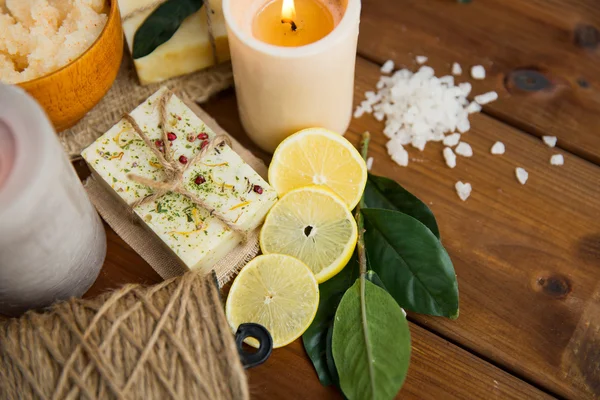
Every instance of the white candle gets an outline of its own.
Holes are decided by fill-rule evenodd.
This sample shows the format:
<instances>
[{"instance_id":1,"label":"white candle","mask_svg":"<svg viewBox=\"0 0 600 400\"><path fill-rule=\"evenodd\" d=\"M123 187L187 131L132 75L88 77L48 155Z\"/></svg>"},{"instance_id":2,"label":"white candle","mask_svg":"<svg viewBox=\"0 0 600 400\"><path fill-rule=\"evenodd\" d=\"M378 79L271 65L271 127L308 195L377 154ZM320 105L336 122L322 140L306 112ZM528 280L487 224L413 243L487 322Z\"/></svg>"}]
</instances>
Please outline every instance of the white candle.
<instances>
[{"instance_id":1,"label":"white candle","mask_svg":"<svg viewBox=\"0 0 600 400\"><path fill-rule=\"evenodd\" d=\"M103 263L106 252L106 236L100 220L66 155L63 150L47 117L35 101L19 88L0 84L0 314L16 315L28 309L47 306L56 300L83 295L95 280Z\"/></svg>"},{"instance_id":2,"label":"white candle","mask_svg":"<svg viewBox=\"0 0 600 400\"><path fill-rule=\"evenodd\" d=\"M342 134L346 131L351 121L356 53L360 16L360 0L318 0L333 13L335 27L329 35L313 43L296 47L277 46L261 41L253 35L253 23L257 15L269 1L263 0L223 0L223 10L227 26L239 109L242 123L249 136L264 150L272 152L285 137L303 128L321 126Z\"/></svg>"}]
</instances>

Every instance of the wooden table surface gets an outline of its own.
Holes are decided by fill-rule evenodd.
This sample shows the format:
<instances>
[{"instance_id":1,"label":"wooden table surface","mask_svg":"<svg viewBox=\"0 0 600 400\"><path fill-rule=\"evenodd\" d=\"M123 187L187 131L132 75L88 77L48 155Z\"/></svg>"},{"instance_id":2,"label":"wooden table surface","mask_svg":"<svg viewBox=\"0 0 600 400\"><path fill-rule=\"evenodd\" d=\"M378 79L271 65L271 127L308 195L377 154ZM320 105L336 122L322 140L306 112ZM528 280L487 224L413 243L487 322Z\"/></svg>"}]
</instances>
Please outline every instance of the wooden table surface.
<instances>
[{"instance_id":1,"label":"wooden table surface","mask_svg":"<svg viewBox=\"0 0 600 400\"><path fill-rule=\"evenodd\" d=\"M597 0L474 0L468 4L451 0L364 0L356 72L355 105L362 100L365 91L374 89L380 66L387 58L415 70L414 55L426 55L439 76L450 72L451 63L459 61L466 73L471 65L483 64L489 77L474 84L473 94L495 89L501 98L471 118L472 128L464 137L476 154L470 159L460 158L456 169L446 168L439 143L429 144L423 153L410 149L412 161L406 169L394 164L386 153L383 125L369 115L353 121L346 137L356 144L365 129L374 135L369 154L375 158L373 172L393 178L429 204L438 219L444 244L453 259L459 281L461 310L458 321L409 314L413 352L409 375L399 397L421 399L462 398L600 398L600 166L600 5ZM340 398L336 390L321 386L299 340L289 346L275 351L268 363L249 371L251 392L256 399L295 399ZM158 282L161 278L107 226L109 246L105 265L89 296L128 282ZM255 147L245 135L238 117L234 90L225 91L203 106L229 132L268 163L269 156ZM474 191L466 203L459 200L453 186L459 180L471 182ZM530 173L526 186L517 183L513 170L520 165ZM498 139L507 146L505 156L490 156L489 148ZM551 150L540 141L542 135L558 136L558 147ZM565 166L555 168L549 164L551 154L564 154Z\"/></svg>"}]
</instances>

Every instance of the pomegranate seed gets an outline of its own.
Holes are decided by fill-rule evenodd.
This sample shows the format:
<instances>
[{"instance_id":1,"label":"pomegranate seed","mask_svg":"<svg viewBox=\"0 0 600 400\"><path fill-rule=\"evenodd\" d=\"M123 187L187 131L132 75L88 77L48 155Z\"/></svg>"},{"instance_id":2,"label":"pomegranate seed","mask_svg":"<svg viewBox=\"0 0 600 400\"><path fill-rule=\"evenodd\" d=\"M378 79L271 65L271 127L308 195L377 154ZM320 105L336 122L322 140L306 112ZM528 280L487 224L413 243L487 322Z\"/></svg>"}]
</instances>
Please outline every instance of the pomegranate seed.
<instances>
[{"instance_id":1,"label":"pomegranate seed","mask_svg":"<svg viewBox=\"0 0 600 400\"><path fill-rule=\"evenodd\" d=\"M156 147L160 148L164 147L164 142L161 140L155 140L154 144L155 144Z\"/></svg>"},{"instance_id":2,"label":"pomegranate seed","mask_svg":"<svg viewBox=\"0 0 600 400\"><path fill-rule=\"evenodd\" d=\"M263 189L262 187L258 185L254 185L253 189L254 191L255 192L259 194L263 194Z\"/></svg>"},{"instance_id":3,"label":"pomegranate seed","mask_svg":"<svg viewBox=\"0 0 600 400\"><path fill-rule=\"evenodd\" d=\"M203 132L203 133L198 134L197 138L200 140L204 140L208 139L208 134L207 134Z\"/></svg>"},{"instance_id":4,"label":"pomegranate seed","mask_svg":"<svg viewBox=\"0 0 600 400\"><path fill-rule=\"evenodd\" d=\"M201 149L203 149L207 146L208 146L209 143L208 140L204 140L201 145Z\"/></svg>"},{"instance_id":5,"label":"pomegranate seed","mask_svg":"<svg viewBox=\"0 0 600 400\"><path fill-rule=\"evenodd\" d=\"M179 162L183 164L187 164L188 160L186 156L182 155L179 158Z\"/></svg>"},{"instance_id":6,"label":"pomegranate seed","mask_svg":"<svg viewBox=\"0 0 600 400\"><path fill-rule=\"evenodd\" d=\"M206 180L202 175L198 175L194 180L195 184L200 185L206 182Z\"/></svg>"},{"instance_id":7,"label":"pomegranate seed","mask_svg":"<svg viewBox=\"0 0 600 400\"><path fill-rule=\"evenodd\" d=\"M173 141L177 139L177 135L175 133L171 132L170 131L167 135L167 137L169 141Z\"/></svg>"}]
</instances>

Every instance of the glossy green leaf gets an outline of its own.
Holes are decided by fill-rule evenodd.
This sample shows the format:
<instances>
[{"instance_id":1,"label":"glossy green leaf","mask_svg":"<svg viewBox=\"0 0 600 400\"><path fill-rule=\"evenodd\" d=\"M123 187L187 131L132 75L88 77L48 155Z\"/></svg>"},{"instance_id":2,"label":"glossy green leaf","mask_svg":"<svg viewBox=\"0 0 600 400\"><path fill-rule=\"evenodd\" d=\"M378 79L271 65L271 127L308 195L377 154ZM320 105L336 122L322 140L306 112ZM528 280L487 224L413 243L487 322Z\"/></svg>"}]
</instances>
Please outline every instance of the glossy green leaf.
<instances>
[{"instance_id":1,"label":"glossy green leaf","mask_svg":"<svg viewBox=\"0 0 600 400\"><path fill-rule=\"evenodd\" d=\"M393 180L375 175L369 174L367 183L364 194L365 204L367 208L378 208L399 211L409 215L418 220L428 227L439 240L440 236L439 229L435 218L428 206Z\"/></svg>"},{"instance_id":2,"label":"glossy green leaf","mask_svg":"<svg viewBox=\"0 0 600 400\"><path fill-rule=\"evenodd\" d=\"M333 331L332 350L340 381L340 386L345 395L352 400L394 399L404 381L409 367L411 347L408 323L401 309L388 292L365 279L364 290L361 294L360 278L344 295L336 313ZM364 300L364 313L361 307L361 296Z\"/></svg>"},{"instance_id":3,"label":"glossy green leaf","mask_svg":"<svg viewBox=\"0 0 600 400\"><path fill-rule=\"evenodd\" d=\"M380 209L362 209L365 220L365 242L370 266L378 275L388 291L402 308L419 313L454 318L458 316L459 299L457 281L453 265L446 251L434 234L423 224L409 215L396 211Z\"/></svg>"},{"instance_id":4,"label":"glossy green leaf","mask_svg":"<svg viewBox=\"0 0 600 400\"><path fill-rule=\"evenodd\" d=\"M199 10L203 4L203 0L168 0L155 9L144 21L137 30L134 36L132 57L136 59L143 57L151 53L158 47L169 40L179 28L182 22L188 17Z\"/></svg>"},{"instance_id":5,"label":"glossy green leaf","mask_svg":"<svg viewBox=\"0 0 600 400\"><path fill-rule=\"evenodd\" d=\"M320 301L317 313L312 323L306 332L302 336L304 346L307 353L312 362L319 377L320 381L325 387L337 381L330 372L330 367L327 362L327 335L328 331L332 326L335 313L344 293L350 288L357 278L359 274L359 270L356 252L355 253L343 270L329 280L319 285Z\"/></svg>"}]
</instances>

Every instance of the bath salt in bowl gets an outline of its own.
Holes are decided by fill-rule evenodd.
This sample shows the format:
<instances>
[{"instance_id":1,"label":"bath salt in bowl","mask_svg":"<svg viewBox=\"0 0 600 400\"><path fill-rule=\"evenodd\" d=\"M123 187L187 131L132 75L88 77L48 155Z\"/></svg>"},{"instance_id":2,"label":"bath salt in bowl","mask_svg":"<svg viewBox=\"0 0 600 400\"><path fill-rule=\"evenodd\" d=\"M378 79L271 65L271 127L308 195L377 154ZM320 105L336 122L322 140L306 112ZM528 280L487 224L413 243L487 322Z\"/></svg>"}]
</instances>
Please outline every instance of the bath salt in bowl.
<instances>
[{"instance_id":1,"label":"bath salt in bowl","mask_svg":"<svg viewBox=\"0 0 600 400\"><path fill-rule=\"evenodd\" d=\"M123 36L117 0L0 0L0 83L17 84L31 94L45 110L57 131L61 131L72 126L97 104L110 88L118 73L123 53Z\"/></svg>"}]
</instances>

